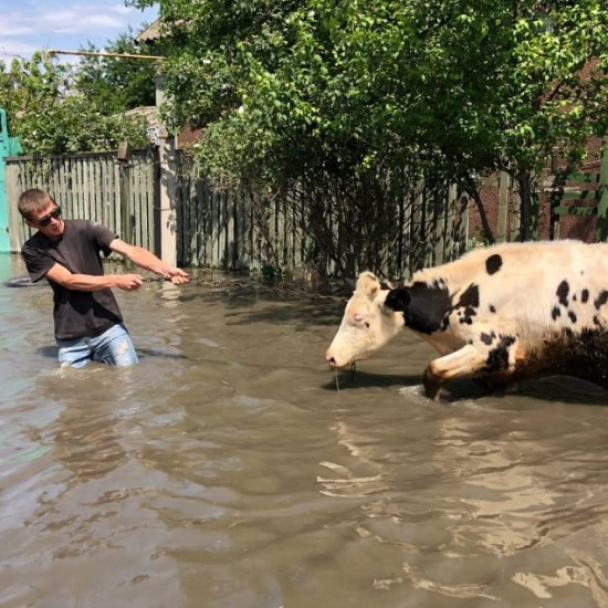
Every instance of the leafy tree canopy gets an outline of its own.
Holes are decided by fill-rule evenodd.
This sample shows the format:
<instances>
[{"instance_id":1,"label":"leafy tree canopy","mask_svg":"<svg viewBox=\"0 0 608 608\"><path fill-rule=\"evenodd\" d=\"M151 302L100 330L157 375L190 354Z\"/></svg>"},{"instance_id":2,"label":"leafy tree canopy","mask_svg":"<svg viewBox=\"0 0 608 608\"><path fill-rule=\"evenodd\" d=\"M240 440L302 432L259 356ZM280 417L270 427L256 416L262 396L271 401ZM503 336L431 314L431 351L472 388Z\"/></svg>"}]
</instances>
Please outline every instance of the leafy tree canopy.
<instances>
[{"instance_id":1,"label":"leafy tree canopy","mask_svg":"<svg viewBox=\"0 0 608 608\"><path fill-rule=\"evenodd\" d=\"M167 87L174 101L170 114L176 125L185 122L206 129L207 139L201 150L210 167L219 173L264 175L271 179L289 178L307 169L334 163L343 170L356 171L408 161L425 162L466 179L471 173L503 168L514 176L539 170L556 145L580 158L587 136L607 132L608 5L601 0L427 0L326 0L274 2L270 0L159 0L163 35L168 44ZM141 7L158 3L151 0L134 0L130 3Z\"/></svg>"},{"instance_id":2,"label":"leafy tree canopy","mask_svg":"<svg viewBox=\"0 0 608 608\"><path fill-rule=\"evenodd\" d=\"M76 65L61 63L61 59L38 52L29 59L16 59L8 66L0 62L0 106L7 110L12 134L20 137L24 154L57 154L73 152L116 150L121 141L128 140L133 148L147 146L147 126L144 117L125 116L126 111L144 105L155 105L155 89L154 76L157 68L154 62L134 59L86 56ZM132 40L133 34L130 30L108 45L106 51L113 53L145 54L146 50L139 49ZM97 52L96 48L89 44L87 51Z\"/></svg>"},{"instance_id":3,"label":"leafy tree canopy","mask_svg":"<svg viewBox=\"0 0 608 608\"><path fill-rule=\"evenodd\" d=\"M75 76L75 86L80 93L91 99L104 100L103 109L106 114L123 112L141 106L155 106L155 77L157 66L155 61L131 58L98 55L100 56L83 56ZM114 41L109 41L105 51L109 53L128 55L147 55L147 50L135 43L135 32L130 28ZM83 50L91 52L99 52L100 50L90 43Z\"/></svg>"}]
</instances>

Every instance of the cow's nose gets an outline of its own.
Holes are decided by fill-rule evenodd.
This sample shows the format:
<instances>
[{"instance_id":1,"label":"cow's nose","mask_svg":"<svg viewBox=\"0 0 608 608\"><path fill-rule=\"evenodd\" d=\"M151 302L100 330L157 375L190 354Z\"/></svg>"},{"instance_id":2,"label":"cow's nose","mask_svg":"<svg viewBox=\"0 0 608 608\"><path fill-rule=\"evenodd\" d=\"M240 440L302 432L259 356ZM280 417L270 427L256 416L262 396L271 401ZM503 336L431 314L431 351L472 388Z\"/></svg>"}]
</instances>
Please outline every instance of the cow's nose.
<instances>
[{"instance_id":1,"label":"cow's nose","mask_svg":"<svg viewBox=\"0 0 608 608\"><path fill-rule=\"evenodd\" d=\"M336 367L336 361L334 357L330 355L327 355L326 358L326 362L332 367Z\"/></svg>"}]
</instances>

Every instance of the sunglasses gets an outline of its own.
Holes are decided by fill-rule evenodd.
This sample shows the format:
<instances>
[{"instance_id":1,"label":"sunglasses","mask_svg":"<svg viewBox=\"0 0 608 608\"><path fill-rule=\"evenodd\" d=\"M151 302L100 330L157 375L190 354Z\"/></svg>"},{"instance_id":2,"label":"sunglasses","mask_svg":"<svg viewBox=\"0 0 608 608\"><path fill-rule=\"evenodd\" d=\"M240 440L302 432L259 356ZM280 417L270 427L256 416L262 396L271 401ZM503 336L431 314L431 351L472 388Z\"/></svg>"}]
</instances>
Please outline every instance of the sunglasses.
<instances>
[{"instance_id":1,"label":"sunglasses","mask_svg":"<svg viewBox=\"0 0 608 608\"><path fill-rule=\"evenodd\" d=\"M39 219L34 222L41 227L45 227L49 225L53 219L59 219L62 214L61 206L57 206L53 211Z\"/></svg>"}]
</instances>

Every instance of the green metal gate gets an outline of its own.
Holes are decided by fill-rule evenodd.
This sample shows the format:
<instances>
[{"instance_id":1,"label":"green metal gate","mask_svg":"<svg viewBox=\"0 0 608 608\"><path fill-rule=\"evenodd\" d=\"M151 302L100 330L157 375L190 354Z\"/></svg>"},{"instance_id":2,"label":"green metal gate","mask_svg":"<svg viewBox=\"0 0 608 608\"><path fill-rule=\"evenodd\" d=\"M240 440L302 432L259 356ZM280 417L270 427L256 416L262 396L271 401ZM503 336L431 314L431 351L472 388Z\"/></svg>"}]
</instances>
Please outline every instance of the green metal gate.
<instances>
[{"instance_id":1,"label":"green metal gate","mask_svg":"<svg viewBox=\"0 0 608 608\"><path fill-rule=\"evenodd\" d=\"M20 153L21 147L17 138L9 137L6 111L0 108L0 253L5 253L10 252L9 227L9 203L7 195L6 182L5 159L10 156L14 156Z\"/></svg>"},{"instance_id":2,"label":"green metal gate","mask_svg":"<svg viewBox=\"0 0 608 608\"><path fill-rule=\"evenodd\" d=\"M602 151L600 164L597 168L583 172L567 173L557 173L554 177L553 189L551 193L550 239L552 240L560 238L560 220L566 216L595 217L596 221L595 239L599 242L608 242L608 145Z\"/></svg>"}]
</instances>

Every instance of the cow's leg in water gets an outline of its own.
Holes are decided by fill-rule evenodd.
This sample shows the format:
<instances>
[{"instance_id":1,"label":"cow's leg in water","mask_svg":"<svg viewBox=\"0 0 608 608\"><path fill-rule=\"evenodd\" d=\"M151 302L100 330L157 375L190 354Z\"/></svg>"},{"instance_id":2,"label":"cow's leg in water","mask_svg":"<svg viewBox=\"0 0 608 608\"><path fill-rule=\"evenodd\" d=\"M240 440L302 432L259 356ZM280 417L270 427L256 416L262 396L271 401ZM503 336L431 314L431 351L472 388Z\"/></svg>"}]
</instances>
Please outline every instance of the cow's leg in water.
<instances>
[{"instance_id":1,"label":"cow's leg in water","mask_svg":"<svg viewBox=\"0 0 608 608\"><path fill-rule=\"evenodd\" d=\"M433 400L438 400L441 386L445 382L457 378L463 378L473 376L484 368L487 362L487 352L481 352L474 346L469 344L454 352L433 360L425 370L423 377L423 383L425 388L426 396Z\"/></svg>"}]
</instances>

